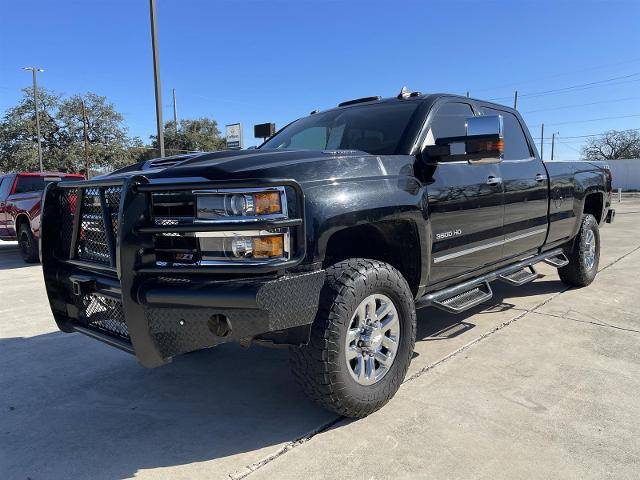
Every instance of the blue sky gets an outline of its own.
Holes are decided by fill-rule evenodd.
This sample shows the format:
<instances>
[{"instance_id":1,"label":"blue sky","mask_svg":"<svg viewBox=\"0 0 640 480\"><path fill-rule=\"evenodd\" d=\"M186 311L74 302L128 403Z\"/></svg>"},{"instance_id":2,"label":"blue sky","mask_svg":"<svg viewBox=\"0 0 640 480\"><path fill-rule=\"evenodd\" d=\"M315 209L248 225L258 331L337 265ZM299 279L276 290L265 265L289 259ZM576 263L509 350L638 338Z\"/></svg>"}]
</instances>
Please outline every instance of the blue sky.
<instances>
[{"instance_id":1,"label":"blue sky","mask_svg":"<svg viewBox=\"0 0 640 480\"><path fill-rule=\"evenodd\" d=\"M250 1L158 0L160 62L166 120L171 116L171 88L176 88L179 118L214 117L221 126L239 121L244 125L245 146L254 145L252 124L273 121L280 127L316 108L326 109L346 99L371 95L394 96L403 85L424 92L466 93L479 98L498 98L510 105L514 89L520 90L519 108L536 138L539 134L539 124L544 121L546 132L560 131L559 158L577 158L581 139L572 137L614 129L640 128L640 1L565 2L561 1L454 2L404 1ZM40 0L0 0L0 113L16 102L21 87L30 86L30 75L19 68L33 64L47 69L38 79L44 87L68 94L90 91L107 96L125 116L130 133L146 140L155 129L155 121L148 5L147 0ZM584 85L564 91L533 95L542 92Z\"/></svg>"}]
</instances>

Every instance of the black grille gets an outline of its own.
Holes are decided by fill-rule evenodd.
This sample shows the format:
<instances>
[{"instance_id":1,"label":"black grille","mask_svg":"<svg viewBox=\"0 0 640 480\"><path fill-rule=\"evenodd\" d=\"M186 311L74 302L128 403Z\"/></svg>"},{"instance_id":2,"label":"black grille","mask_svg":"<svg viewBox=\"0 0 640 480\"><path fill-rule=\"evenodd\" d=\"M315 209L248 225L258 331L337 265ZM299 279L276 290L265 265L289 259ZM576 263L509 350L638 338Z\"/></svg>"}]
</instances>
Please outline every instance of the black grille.
<instances>
[{"instance_id":1,"label":"black grille","mask_svg":"<svg viewBox=\"0 0 640 480\"><path fill-rule=\"evenodd\" d=\"M59 212L60 217L61 237L63 250L60 254L62 258L68 258L73 234L74 222L74 218L76 209L77 197L77 189L72 188L61 190L61 194L59 200L60 211Z\"/></svg>"},{"instance_id":2,"label":"black grille","mask_svg":"<svg viewBox=\"0 0 640 480\"><path fill-rule=\"evenodd\" d=\"M82 202L80 216L80 229L78 233L77 255L79 259L108 265L112 263L111 258L113 253L110 247L108 235L113 239L117 238L118 212L121 191L120 187L113 187L103 188L93 187L83 189ZM103 204L106 210L107 226L104 219Z\"/></svg>"},{"instance_id":3,"label":"black grille","mask_svg":"<svg viewBox=\"0 0 640 480\"><path fill-rule=\"evenodd\" d=\"M79 307L80 313L78 321L86 326L99 330L129 341L129 335L128 328L125 322L122 304L120 300L91 293L81 297Z\"/></svg>"},{"instance_id":4,"label":"black grille","mask_svg":"<svg viewBox=\"0 0 640 480\"><path fill-rule=\"evenodd\" d=\"M111 226L114 238L117 238L118 224L118 213L120 201L121 191L121 187L109 187L104 189L105 201L108 213L108 215L111 220Z\"/></svg>"}]
</instances>

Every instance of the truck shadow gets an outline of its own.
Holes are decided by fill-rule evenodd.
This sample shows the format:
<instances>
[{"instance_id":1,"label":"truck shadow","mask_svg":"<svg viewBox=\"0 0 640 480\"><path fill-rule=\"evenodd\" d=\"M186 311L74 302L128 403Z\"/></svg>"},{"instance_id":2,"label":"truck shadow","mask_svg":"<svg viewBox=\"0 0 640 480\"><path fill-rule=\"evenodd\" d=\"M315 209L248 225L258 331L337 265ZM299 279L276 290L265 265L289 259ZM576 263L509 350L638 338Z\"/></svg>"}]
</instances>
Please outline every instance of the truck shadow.
<instances>
[{"instance_id":1,"label":"truck shadow","mask_svg":"<svg viewBox=\"0 0 640 480\"><path fill-rule=\"evenodd\" d=\"M3 445L0 466L4 478L32 478L67 479L71 478L116 479L133 477L140 470L217 460L210 468L214 478L222 477L264 457L277 446L300 437L336 417L311 403L296 386L289 372L286 351L260 348L245 350L231 344L177 358L172 364L150 371L140 366L133 357L79 335L55 332L28 338L0 339L0 433ZM255 452L245 458L229 458L246 452Z\"/></svg>"},{"instance_id":2,"label":"truck shadow","mask_svg":"<svg viewBox=\"0 0 640 480\"><path fill-rule=\"evenodd\" d=\"M28 264L23 261L20 255L19 248L16 242L8 242L0 241L0 270L7 270L19 268L32 267L40 264Z\"/></svg>"},{"instance_id":3,"label":"truck shadow","mask_svg":"<svg viewBox=\"0 0 640 480\"><path fill-rule=\"evenodd\" d=\"M492 287L494 294L490 300L460 314L454 314L442 311L435 308L424 308L417 311L418 320L416 342L425 342L452 339L476 327L476 324L468 321L472 317L478 315L480 320L485 315L512 310L522 310L507 300L514 297L523 298L534 296L542 296L562 291L565 285L555 276L545 278L543 274L537 281L518 287L511 286L498 282L493 282Z\"/></svg>"},{"instance_id":4,"label":"truck shadow","mask_svg":"<svg viewBox=\"0 0 640 480\"><path fill-rule=\"evenodd\" d=\"M0 466L4 478L72 478L115 479L135 476L141 470L183 465L199 462L212 462L207 468L214 478L222 478L272 453L278 446L296 439L337 418L309 401L298 388L289 372L286 351L256 347L246 350L231 344L177 358L172 364L150 371L138 365L133 357L77 334L70 335L54 332L27 338L0 338L0 433L3 445ZM470 317L487 310L485 306L457 316L430 309L420 310L419 317L418 342L445 341L465 333L482 323ZM513 305L504 300L510 295L537 295L559 290L558 281L542 281L517 290L498 286L490 308L513 309Z\"/></svg>"}]
</instances>

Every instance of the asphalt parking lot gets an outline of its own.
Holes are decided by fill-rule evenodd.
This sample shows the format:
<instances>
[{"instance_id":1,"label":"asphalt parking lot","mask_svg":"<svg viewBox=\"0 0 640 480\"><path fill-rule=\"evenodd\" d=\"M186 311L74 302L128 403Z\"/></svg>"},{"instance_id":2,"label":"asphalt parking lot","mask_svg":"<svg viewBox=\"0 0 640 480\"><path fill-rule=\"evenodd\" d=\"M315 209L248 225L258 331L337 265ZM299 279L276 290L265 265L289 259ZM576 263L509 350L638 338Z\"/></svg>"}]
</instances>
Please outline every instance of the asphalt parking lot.
<instances>
[{"instance_id":1,"label":"asphalt parking lot","mask_svg":"<svg viewBox=\"0 0 640 480\"><path fill-rule=\"evenodd\" d=\"M78 334L58 333L48 307L40 267L23 265L14 243L0 243L0 479L115 479L132 477L161 479L324 478L383 479L410 478L640 478L640 198L613 205L619 213L614 224L603 227L600 272L592 286L579 290L566 289L551 266L540 266L541 279L519 288L496 284L493 300L458 317L431 309L420 310L416 353L407 380L393 400L382 410L359 422L338 419L309 402L297 388L288 370L287 351L229 345L181 357L169 365L152 371L139 366L133 357Z\"/></svg>"}]
</instances>

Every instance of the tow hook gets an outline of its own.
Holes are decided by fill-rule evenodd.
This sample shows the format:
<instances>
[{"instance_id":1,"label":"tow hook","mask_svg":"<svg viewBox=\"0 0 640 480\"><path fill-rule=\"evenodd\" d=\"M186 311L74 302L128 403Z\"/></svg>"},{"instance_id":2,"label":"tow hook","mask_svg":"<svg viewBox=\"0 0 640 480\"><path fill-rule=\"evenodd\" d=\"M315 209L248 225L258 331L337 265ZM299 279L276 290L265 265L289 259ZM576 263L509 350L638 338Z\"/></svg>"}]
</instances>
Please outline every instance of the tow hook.
<instances>
[{"instance_id":1,"label":"tow hook","mask_svg":"<svg viewBox=\"0 0 640 480\"><path fill-rule=\"evenodd\" d=\"M86 294L90 293L96 290L96 283L94 278L88 276L78 275L73 275L69 278L72 284L72 290L74 295L78 296L82 296Z\"/></svg>"}]
</instances>

